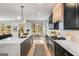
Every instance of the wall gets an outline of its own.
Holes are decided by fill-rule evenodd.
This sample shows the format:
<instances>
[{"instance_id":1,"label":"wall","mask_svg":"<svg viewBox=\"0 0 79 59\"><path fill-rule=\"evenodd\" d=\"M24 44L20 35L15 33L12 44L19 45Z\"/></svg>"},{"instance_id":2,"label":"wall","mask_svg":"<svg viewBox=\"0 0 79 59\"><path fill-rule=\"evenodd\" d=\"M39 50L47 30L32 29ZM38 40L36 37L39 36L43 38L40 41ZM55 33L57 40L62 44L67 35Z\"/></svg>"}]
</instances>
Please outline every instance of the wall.
<instances>
[{"instance_id":1,"label":"wall","mask_svg":"<svg viewBox=\"0 0 79 59\"><path fill-rule=\"evenodd\" d=\"M43 35L46 35L48 30L48 23L49 22L45 21L43 23Z\"/></svg>"},{"instance_id":2,"label":"wall","mask_svg":"<svg viewBox=\"0 0 79 59\"><path fill-rule=\"evenodd\" d=\"M62 21L59 25L59 30L58 31L60 32L60 36L62 36L66 38L66 40L71 41L77 43L79 43L79 30L64 30L64 25L63 27L64 23Z\"/></svg>"},{"instance_id":3,"label":"wall","mask_svg":"<svg viewBox=\"0 0 79 59\"><path fill-rule=\"evenodd\" d=\"M74 30L76 31L70 31L68 32L72 34L70 34L71 40L73 42L79 43L79 29L78 31Z\"/></svg>"},{"instance_id":4,"label":"wall","mask_svg":"<svg viewBox=\"0 0 79 59\"><path fill-rule=\"evenodd\" d=\"M65 37L66 39L67 40L72 42L79 43L79 30L63 30L59 33L61 33L61 36Z\"/></svg>"},{"instance_id":5,"label":"wall","mask_svg":"<svg viewBox=\"0 0 79 59\"><path fill-rule=\"evenodd\" d=\"M54 6L53 11L53 22L55 22L59 20L63 19L63 4L62 3L58 3Z\"/></svg>"},{"instance_id":6,"label":"wall","mask_svg":"<svg viewBox=\"0 0 79 59\"><path fill-rule=\"evenodd\" d=\"M32 34L31 25L33 24L29 21L26 21L26 28L25 26L26 29L24 30L30 29L29 34Z\"/></svg>"},{"instance_id":7,"label":"wall","mask_svg":"<svg viewBox=\"0 0 79 59\"><path fill-rule=\"evenodd\" d=\"M14 22L16 23L12 23L11 25L11 28L12 36L15 37L17 36L18 38L18 32L19 28L18 27L18 23ZM16 28L16 30L13 29Z\"/></svg>"}]
</instances>

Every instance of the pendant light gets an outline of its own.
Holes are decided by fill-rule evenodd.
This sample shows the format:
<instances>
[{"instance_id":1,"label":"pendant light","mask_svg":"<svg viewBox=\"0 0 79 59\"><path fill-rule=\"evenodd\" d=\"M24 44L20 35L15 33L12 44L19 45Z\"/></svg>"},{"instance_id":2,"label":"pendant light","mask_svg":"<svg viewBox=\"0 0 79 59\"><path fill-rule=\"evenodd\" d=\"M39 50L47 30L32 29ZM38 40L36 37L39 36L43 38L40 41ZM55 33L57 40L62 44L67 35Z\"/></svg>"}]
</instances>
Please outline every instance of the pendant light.
<instances>
[{"instance_id":1,"label":"pendant light","mask_svg":"<svg viewBox=\"0 0 79 59\"><path fill-rule=\"evenodd\" d=\"M21 6L21 14L22 15L18 16L18 18L20 21L24 20L23 10L24 6L22 4Z\"/></svg>"},{"instance_id":2,"label":"pendant light","mask_svg":"<svg viewBox=\"0 0 79 59\"><path fill-rule=\"evenodd\" d=\"M21 20L24 20L23 10L24 6L22 4L21 6Z\"/></svg>"},{"instance_id":3,"label":"pendant light","mask_svg":"<svg viewBox=\"0 0 79 59\"><path fill-rule=\"evenodd\" d=\"M24 19L23 11L24 12L23 10L24 6L22 4L21 9L21 20L23 20L23 22L26 22Z\"/></svg>"}]
</instances>

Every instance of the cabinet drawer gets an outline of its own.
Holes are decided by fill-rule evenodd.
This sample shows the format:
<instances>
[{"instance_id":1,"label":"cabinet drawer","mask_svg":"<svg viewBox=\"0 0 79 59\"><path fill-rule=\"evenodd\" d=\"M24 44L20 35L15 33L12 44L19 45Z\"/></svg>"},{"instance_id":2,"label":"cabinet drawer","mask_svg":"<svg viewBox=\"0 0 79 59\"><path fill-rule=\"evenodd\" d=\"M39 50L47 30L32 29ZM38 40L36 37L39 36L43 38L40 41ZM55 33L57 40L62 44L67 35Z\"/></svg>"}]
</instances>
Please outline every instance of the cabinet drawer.
<instances>
[{"instance_id":1,"label":"cabinet drawer","mask_svg":"<svg viewBox=\"0 0 79 59\"><path fill-rule=\"evenodd\" d=\"M62 47L56 43L55 44L55 56L62 56Z\"/></svg>"},{"instance_id":2,"label":"cabinet drawer","mask_svg":"<svg viewBox=\"0 0 79 59\"><path fill-rule=\"evenodd\" d=\"M63 50L63 56L73 56L71 53L64 49Z\"/></svg>"}]
</instances>

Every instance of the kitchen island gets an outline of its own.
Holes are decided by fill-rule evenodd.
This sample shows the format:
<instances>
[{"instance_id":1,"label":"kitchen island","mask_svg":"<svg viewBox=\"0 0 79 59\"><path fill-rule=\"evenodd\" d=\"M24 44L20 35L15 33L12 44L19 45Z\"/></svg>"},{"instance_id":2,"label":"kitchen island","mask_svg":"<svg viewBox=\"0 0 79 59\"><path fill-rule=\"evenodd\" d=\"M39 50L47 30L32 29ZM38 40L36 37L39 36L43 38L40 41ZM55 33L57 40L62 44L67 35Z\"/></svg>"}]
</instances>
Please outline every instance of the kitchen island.
<instances>
[{"instance_id":1,"label":"kitchen island","mask_svg":"<svg viewBox=\"0 0 79 59\"><path fill-rule=\"evenodd\" d=\"M74 56L79 56L79 50L78 52L79 48L79 44L65 40L54 40L54 41L67 51ZM67 55L66 52L65 54Z\"/></svg>"},{"instance_id":2,"label":"kitchen island","mask_svg":"<svg viewBox=\"0 0 79 59\"><path fill-rule=\"evenodd\" d=\"M26 56L32 44L32 35L28 35L26 38L21 38L15 37L11 37L1 40L0 41L0 55L3 54L3 55L12 56Z\"/></svg>"},{"instance_id":3,"label":"kitchen island","mask_svg":"<svg viewBox=\"0 0 79 59\"><path fill-rule=\"evenodd\" d=\"M79 48L79 44L71 41L68 41L66 38L65 40L61 39L56 39L56 40L47 35L46 34L46 39L47 45L51 54L51 55L60 56L79 56L79 50L78 52Z\"/></svg>"}]
</instances>

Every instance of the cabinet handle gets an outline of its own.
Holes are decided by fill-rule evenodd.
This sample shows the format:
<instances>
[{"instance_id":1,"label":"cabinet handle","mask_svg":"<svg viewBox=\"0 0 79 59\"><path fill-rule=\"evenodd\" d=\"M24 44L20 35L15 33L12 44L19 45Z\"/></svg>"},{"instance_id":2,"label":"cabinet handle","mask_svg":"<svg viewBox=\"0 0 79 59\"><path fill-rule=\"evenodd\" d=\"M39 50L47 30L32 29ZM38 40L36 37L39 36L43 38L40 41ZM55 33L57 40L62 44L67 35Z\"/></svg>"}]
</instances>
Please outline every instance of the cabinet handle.
<instances>
[{"instance_id":1,"label":"cabinet handle","mask_svg":"<svg viewBox=\"0 0 79 59\"><path fill-rule=\"evenodd\" d=\"M66 56L68 56L66 52L65 55Z\"/></svg>"}]
</instances>

